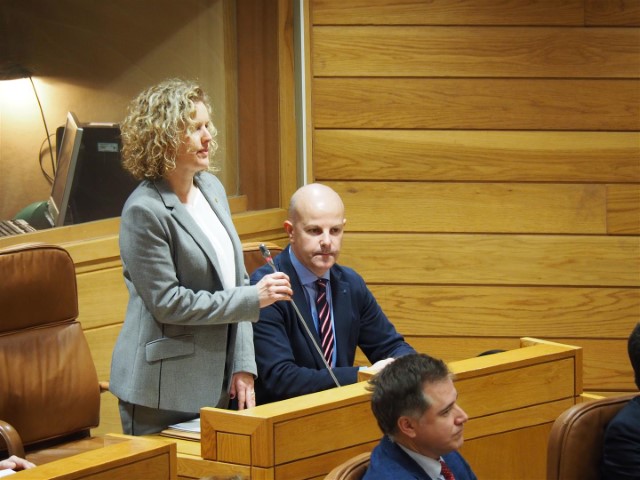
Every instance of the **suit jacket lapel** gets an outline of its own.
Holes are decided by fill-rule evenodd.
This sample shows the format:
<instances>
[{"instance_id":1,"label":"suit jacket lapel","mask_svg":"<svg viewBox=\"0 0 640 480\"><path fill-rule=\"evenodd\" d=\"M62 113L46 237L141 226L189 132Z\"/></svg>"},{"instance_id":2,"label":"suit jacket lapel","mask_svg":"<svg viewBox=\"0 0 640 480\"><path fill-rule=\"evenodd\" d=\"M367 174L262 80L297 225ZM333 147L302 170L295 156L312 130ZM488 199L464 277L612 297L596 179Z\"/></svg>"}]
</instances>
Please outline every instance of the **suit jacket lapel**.
<instances>
[{"instance_id":1,"label":"suit jacket lapel","mask_svg":"<svg viewBox=\"0 0 640 480\"><path fill-rule=\"evenodd\" d=\"M413 475L418 479L427 480L432 480L422 468L405 452L396 444L387 437L385 436L380 443L380 445L384 453L395 462L403 466Z\"/></svg>"},{"instance_id":2,"label":"suit jacket lapel","mask_svg":"<svg viewBox=\"0 0 640 480\"><path fill-rule=\"evenodd\" d=\"M289 275L294 293L293 300L298 307L307 326L313 337L318 345L320 344L320 338L312 318L311 309L304 291L304 287L301 283L299 278L291 262L289 254L291 246L287 246L285 250L277 257L282 262L280 268L283 272ZM312 353L313 358L317 368L324 368L324 364L320 355L309 338L306 332L302 332L309 349ZM305 329L302 326L300 328Z\"/></svg>"},{"instance_id":3,"label":"suit jacket lapel","mask_svg":"<svg viewBox=\"0 0 640 480\"><path fill-rule=\"evenodd\" d=\"M350 319L352 308L349 291L350 286L347 282L343 281L340 273L336 268L331 268L331 288L334 328L336 340L337 355L336 360L336 366L351 366L348 357L348 353L349 347L345 344L348 342L351 329L351 323Z\"/></svg>"}]
</instances>

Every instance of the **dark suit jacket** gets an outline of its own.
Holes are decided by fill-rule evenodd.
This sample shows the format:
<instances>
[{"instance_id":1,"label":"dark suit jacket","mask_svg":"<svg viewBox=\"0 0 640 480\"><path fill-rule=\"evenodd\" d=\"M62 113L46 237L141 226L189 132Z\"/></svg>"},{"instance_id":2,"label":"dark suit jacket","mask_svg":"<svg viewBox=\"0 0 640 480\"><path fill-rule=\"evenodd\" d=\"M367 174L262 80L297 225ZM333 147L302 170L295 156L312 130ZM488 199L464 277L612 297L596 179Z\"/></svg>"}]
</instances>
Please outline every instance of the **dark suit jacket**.
<instances>
[{"instance_id":1,"label":"dark suit jacket","mask_svg":"<svg viewBox=\"0 0 640 480\"><path fill-rule=\"evenodd\" d=\"M436 480L430 478L422 468L405 452L398 446L385 436L372 452L370 463L363 480ZM456 480L478 480L466 461L458 452L455 451L443 456L443 459L454 475Z\"/></svg>"},{"instance_id":2,"label":"dark suit jacket","mask_svg":"<svg viewBox=\"0 0 640 480\"><path fill-rule=\"evenodd\" d=\"M623 480L640 479L640 395L628 402L607 426L604 439L602 467L602 478L606 480L610 479Z\"/></svg>"},{"instance_id":3,"label":"dark suit jacket","mask_svg":"<svg viewBox=\"0 0 640 480\"><path fill-rule=\"evenodd\" d=\"M281 301L261 310L259 323L254 324L254 339L258 377L255 386L257 402L261 404L332 388L335 384L323 364L322 360L299 321L290 302ZM357 382L357 367L353 366L357 345L361 348L371 363L390 357L396 357L415 352L403 339L384 314L362 278L354 270L335 264L331 271L331 288L337 350L336 365L333 371L341 386ZM288 246L274 261L278 270L287 274L290 278L295 301L316 341L320 342L302 286L290 259ZM265 266L253 273L250 283L255 284L265 275L272 272L271 267Z\"/></svg>"}]
</instances>

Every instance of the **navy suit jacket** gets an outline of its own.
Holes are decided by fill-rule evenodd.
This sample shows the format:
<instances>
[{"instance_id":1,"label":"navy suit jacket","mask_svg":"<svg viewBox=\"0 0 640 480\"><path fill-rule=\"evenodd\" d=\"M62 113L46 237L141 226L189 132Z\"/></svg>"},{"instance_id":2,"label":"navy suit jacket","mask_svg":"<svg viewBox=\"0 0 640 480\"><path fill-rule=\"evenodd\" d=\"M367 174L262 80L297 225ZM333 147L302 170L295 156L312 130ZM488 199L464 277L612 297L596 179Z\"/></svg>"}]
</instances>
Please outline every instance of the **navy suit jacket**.
<instances>
[{"instance_id":1,"label":"navy suit jacket","mask_svg":"<svg viewBox=\"0 0 640 480\"><path fill-rule=\"evenodd\" d=\"M602 465L602 478L606 480L610 479L623 480L640 479L640 395L630 400L608 425L605 432Z\"/></svg>"},{"instance_id":2,"label":"navy suit jacket","mask_svg":"<svg viewBox=\"0 0 640 480\"><path fill-rule=\"evenodd\" d=\"M255 385L257 403L262 404L332 388L335 384L303 327L299 322L291 302L280 301L260 310L260 319L254 326L254 341L258 376ZM358 367L353 366L356 349L359 346L371 363L390 357L396 357L415 352L404 340L384 314L362 278L354 270L336 264L331 268L330 279L336 343L336 366L332 369L340 385L356 383ZM276 268L289 276L294 294L294 300L317 343L320 341L302 285L293 267L288 247L274 259ZM263 266L251 275L251 283L255 284L265 275L273 271L269 266Z\"/></svg>"},{"instance_id":3,"label":"navy suit jacket","mask_svg":"<svg viewBox=\"0 0 640 480\"><path fill-rule=\"evenodd\" d=\"M400 447L385 436L372 452L369 466L362 480L434 480L404 451ZM477 480L477 478L464 458L456 451L454 451L442 457L445 462L453 474L456 480Z\"/></svg>"}]
</instances>

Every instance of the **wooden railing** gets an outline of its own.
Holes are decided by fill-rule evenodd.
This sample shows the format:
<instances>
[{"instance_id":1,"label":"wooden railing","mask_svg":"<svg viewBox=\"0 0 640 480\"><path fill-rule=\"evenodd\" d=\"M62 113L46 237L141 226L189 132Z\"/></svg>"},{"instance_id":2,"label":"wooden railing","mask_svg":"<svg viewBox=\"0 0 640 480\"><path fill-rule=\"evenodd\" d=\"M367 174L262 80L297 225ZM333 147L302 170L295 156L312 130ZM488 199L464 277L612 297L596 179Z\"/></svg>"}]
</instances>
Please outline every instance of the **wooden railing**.
<instances>
[{"instance_id":1,"label":"wooden railing","mask_svg":"<svg viewBox=\"0 0 640 480\"><path fill-rule=\"evenodd\" d=\"M358 453L370 451L382 437L370 409L366 375L361 373L363 381L354 384L240 411L205 408L201 410L201 438L171 430L164 433L178 438L179 475L183 478L197 478L198 474L241 474L256 480L281 480L322 479L332 468ZM479 478L537 480L545 476L547 437L553 422L562 411L579 401L582 393L582 349L575 347L523 337L520 348L500 353L449 363L455 375L460 404L471 417L465 427L465 442L462 451ZM496 450L509 461L498 468L495 461Z\"/></svg>"},{"instance_id":2,"label":"wooden railing","mask_svg":"<svg viewBox=\"0 0 640 480\"><path fill-rule=\"evenodd\" d=\"M104 436L104 447L82 453L16 473L10 477L16 480L172 480L177 480L177 468L176 443L167 440L132 437L122 435Z\"/></svg>"}]
</instances>

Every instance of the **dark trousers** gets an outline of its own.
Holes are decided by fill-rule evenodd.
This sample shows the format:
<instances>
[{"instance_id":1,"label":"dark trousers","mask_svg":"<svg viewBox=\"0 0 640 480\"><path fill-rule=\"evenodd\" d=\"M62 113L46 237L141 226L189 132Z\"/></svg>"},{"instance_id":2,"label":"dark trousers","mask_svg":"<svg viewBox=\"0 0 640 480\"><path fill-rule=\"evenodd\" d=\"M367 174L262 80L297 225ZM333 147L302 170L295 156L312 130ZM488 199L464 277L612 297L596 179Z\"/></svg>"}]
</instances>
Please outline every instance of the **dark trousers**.
<instances>
[{"instance_id":1,"label":"dark trousers","mask_svg":"<svg viewBox=\"0 0 640 480\"><path fill-rule=\"evenodd\" d=\"M157 433L165 429L170 425L187 421L198 417L200 413L174 411L157 409L129 403L119 400L119 408L123 433L130 435L145 435Z\"/></svg>"}]
</instances>

